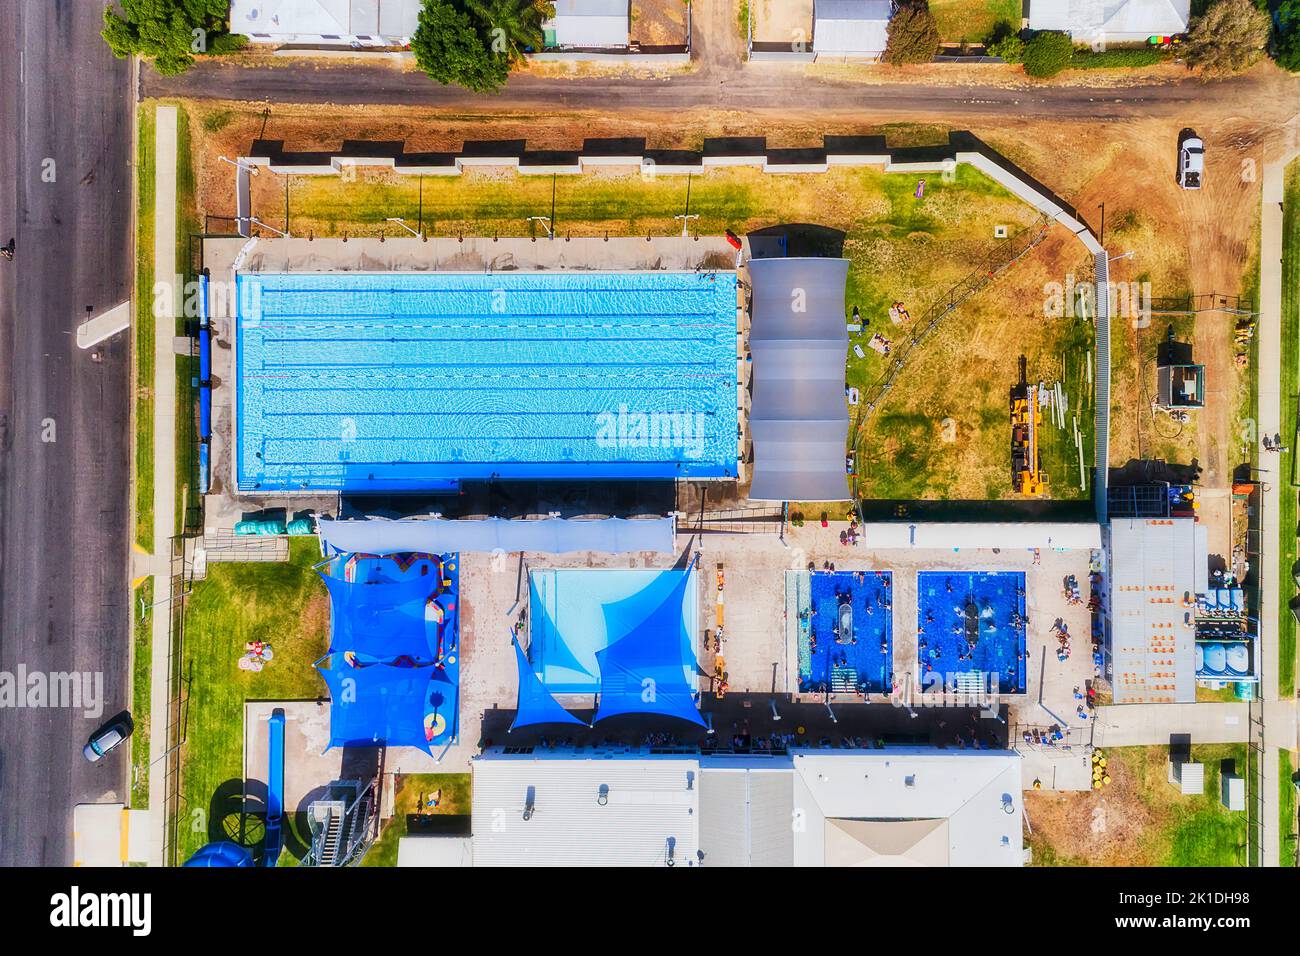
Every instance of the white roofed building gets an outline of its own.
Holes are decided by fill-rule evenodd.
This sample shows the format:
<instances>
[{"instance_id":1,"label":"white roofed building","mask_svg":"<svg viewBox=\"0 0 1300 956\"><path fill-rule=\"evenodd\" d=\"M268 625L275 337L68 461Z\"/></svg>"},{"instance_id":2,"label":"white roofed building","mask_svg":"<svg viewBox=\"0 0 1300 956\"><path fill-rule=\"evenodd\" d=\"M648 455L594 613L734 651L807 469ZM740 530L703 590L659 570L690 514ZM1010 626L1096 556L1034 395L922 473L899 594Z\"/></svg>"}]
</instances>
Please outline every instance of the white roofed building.
<instances>
[{"instance_id":1,"label":"white roofed building","mask_svg":"<svg viewBox=\"0 0 1300 956\"><path fill-rule=\"evenodd\" d=\"M1023 864L1021 756L1012 751L894 747L872 750L797 750L786 756L758 757L578 753L562 750L513 755L494 749L473 760L470 852L464 855L460 842L442 853L408 853L408 859L455 860L478 866L634 866L1019 866Z\"/></svg>"},{"instance_id":2,"label":"white roofed building","mask_svg":"<svg viewBox=\"0 0 1300 956\"><path fill-rule=\"evenodd\" d=\"M816 0L814 9L813 52L818 56L864 59L879 59L886 50L888 23L897 8L894 0Z\"/></svg>"},{"instance_id":3,"label":"white roofed building","mask_svg":"<svg viewBox=\"0 0 1300 956\"><path fill-rule=\"evenodd\" d=\"M1029 29L1036 31L1065 31L1078 43L1141 43L1153 36L1171 36L1187 31L1190 15L1190 0L1029 0Z\"/></svg>"},{"instance_id":4,"label":"white roofed building","mask_svg":"<svg viewBox=\"0 0 1300 956\"><path fill-rule=\"evenodd\" d=\"M628 0L554 0L555 16L543 24L546 49L621 50L629 47L630 5Z\"/></svg>"},{"instance_id":5,"label":"white roofed building","mask_svg":"<svg viewBox=\"0 0 1300 956\"><path fill-rule=\"evenodd\" d=\"M1193 518L1138 519L1114 519L1109 526L1109 639L1112 675L1110 679L1115 703L1193 703L1196 698L1196 597L1208 589L1207 529Z\"/></svg>"},{"instance_id":6,"label":"white roofed building","mask_svg":"<svg viewBox=\"0 0 1300 956\"><path fill-rule=\"evenodd\" d=\"M421 0L232 0L230 10L230 31L247 36L253 43L366 47L403 46L408 44L417 27Z\"/></svg>"}]
</instances>

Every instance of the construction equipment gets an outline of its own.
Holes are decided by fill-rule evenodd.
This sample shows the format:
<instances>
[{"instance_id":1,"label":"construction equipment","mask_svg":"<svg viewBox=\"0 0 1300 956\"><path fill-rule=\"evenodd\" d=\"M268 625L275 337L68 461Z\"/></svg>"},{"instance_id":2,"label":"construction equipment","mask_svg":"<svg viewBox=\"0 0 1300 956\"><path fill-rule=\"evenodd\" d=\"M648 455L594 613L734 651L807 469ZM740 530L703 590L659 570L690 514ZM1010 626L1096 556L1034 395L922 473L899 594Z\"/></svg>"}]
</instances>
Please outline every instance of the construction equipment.
<instances>
[{"instance_id":1,"label":"construction equipment","mask_svg":"<svg viewBox=\"0 0 1300 956\"><path fill-rule=\"evenodd\" d=\"M1010 402L1012 483L1015 492L1028 496L1037 496L1046 493L1047 476L1040 470L1038 433L1039 423L1038 388L1027 381L1027 361L1023 354L1020 358L1020 380L1010 391Z\"/></svg>"}]
</instances>

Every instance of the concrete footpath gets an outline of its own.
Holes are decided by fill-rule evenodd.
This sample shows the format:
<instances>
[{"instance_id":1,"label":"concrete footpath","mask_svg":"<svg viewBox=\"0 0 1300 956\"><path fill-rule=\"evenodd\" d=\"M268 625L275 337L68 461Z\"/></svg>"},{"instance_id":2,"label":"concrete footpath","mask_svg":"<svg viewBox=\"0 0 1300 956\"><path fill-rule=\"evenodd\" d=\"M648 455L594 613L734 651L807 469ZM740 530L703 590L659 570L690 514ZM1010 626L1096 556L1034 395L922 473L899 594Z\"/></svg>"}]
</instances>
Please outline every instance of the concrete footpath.
<instances>
[{"instance_id":1,"label":"concrete footpath","mask_svg":"<svg viewBox=\"0 0 1300 956\"><path fill-rule=\"evenodd\" d=\"M177 236L177 108L158 105L156 112L154 243L154 281L169 283L171 295L153 296L153 304L137 303L137 308L154 307L154 382L153 515L154 527L152 569L154 602L162 601L170 595L171 541L175 533L175 480L176 362L173 342L180 291L175 284ZM166 823L165 759L167 743L171 604L165 603L151 610L151 682L150 686L149 805L152 837L149 856L150 866L163 866Z\"/></svg>"},{"instance_id":2,"label":"concrete footpath","mask_svg":"<svg viewBox=\"0 0 1300 956\"><path fill-rule=\"evenodd\" d=\"M1151 704L1129 704L1105 706L1096 708L1093 744L1099 748L1133 746L1168 745L1173 734L1188 734L1193 744L1243 743L1247 741L1250 728L1249 712L1247 703L1221 703L1201 702L1182 704L1163 703Z\"/></svg>"}]
</instances>

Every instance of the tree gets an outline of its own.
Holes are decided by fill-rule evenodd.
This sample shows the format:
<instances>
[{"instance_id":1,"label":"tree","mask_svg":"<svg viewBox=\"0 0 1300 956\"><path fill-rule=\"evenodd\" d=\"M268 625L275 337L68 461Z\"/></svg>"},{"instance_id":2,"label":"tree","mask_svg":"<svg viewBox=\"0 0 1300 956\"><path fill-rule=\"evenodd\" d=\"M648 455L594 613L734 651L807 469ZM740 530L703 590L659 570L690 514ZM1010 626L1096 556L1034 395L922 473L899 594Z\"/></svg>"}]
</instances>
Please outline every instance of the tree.
<instances>
[{"instance_id":1,"label":"tree","mask_svg":"<svg viewBox=\"0 0 1300 956\"><path fill-rule=\"evenodd\" d=\"M1044 78L1055 76L1070 65L1073 55L1073 44L1071 38L1065 33L1054 31L1041 31L1036 33L1025 43L1023 51L1023 61L1025 73L1030 76Z\"/></svg>"},{"instance_id":2,"label":"tree","mask_svg":"<svg viewBox=\"0 0 1300 956\"><path fill-rule=\"evenodd\" d=\"M554 4L546 0L465 0L466 8L481 24L491 53L506 54L512 63L523 60L526 49L540 50L544 43L543 21L554 16Z\"/></svg>"},{"instance_id":3,"label":"tree","mask_svg":"<svg viewBox=\"0 0 1300 956\"><path fill-rule=\"evenodd\" d=\"M243 39L232 36L226 28L229 0L119 0L121 12L111 5L105 8L101 35L115 55L122 59L136 54L152 59L156 72L167 74L183 73L193 63L195 54L230 52L243 46Z\"/></svg>"},{"instance_id":4,"label":"tree","mask_svg":"<svg viewBox=\"0 0 1300 956\"><path fill-rule=\"evenodd\" d=\"M511 62L508 52L493 52L475 20L453 0L424 0L418 19L418 25L410 43L418 66L431 78L444 85L454 83L476 92L491 92L503 85L508 77Z\"/></svg>"},{"instance_id":5,"label":"tree","mask_svg":"<svg viewBox=\"0 0 1300 956\"><path fill-rule=\"evenodd\" d=\"M899 7L889 22L887 29L887 44L884 56L886 62L892 64L925 63L933 59L939 47L940 37L935 19L928 7L926 0L911 0Z\"/></svg>"},{"instance_id":6,"label":"tree","mask_svg":"<svg viewBox=\"0 0 1300 956\"><path fill-rule=\"evenodd\" d=\"M1282 68L1292 72L1300 71L1300 0L1283 0L1276 10L1277 35L1275 57L1276 61Z\"/></svg>"},{"instance_id":7,"label":"tree","mask_svg":"<svg viewBox=\"0 0 1300 956\"><path fill-rule=\"evenodd\" d=\"M1198 67L1208 74L1225 74L1241 72L1260 60L1264 55L1271 31L1271 18L1267 12L1258 8L1249 0L1217 0L1203 14L1192 22L1188 38L1182 46L1183 55L1190 66Z\"/></svg>"}]
</instances>

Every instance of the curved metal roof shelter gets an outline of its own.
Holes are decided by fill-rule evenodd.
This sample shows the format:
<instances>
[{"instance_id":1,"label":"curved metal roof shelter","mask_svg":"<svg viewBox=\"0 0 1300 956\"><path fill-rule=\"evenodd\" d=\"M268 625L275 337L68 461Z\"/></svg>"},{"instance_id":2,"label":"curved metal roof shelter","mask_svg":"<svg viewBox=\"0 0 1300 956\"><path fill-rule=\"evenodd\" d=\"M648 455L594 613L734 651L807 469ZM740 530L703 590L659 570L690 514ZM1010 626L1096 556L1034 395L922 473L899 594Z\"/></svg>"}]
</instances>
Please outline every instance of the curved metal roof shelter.
<instances>
[{"instance_id":1,"label":"curved metal roof shelter","mask_svg":"<svg viewBox=\"0 0 1300 956\"><path fill-rule=\"evenodd\" d=\"M750 260L748 266L752 289L750 347L754 365L750 428L755 449L750 499L780 501L832 501L850 499L845 462L849 418L844 396L844 378L848 344L845 310L845 286L849 261L841 258L777 258Z\"/></svg>"}]
</instances>

